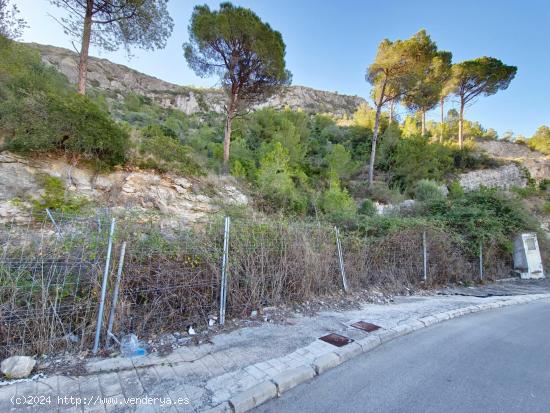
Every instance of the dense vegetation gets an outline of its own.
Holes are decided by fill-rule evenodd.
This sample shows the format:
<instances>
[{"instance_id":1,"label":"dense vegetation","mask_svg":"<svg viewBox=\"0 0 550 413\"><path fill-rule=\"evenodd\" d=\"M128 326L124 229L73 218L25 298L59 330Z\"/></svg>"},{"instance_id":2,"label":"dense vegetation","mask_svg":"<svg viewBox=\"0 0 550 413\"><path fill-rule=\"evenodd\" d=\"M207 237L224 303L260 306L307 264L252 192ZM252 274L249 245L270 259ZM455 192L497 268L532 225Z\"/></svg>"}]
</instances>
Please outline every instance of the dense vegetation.
<instances>
[{"instance_id":1,"label":"dense vegetation","mask_svg":"<svg viewBox=\"0 0 550 413\"><path fill-rule=\"evenodd\" d=\"M471 141L461 150L455 142L458 120L457 111L449 110L442 126L429 121L422 136L422 119L418 116L407 116L402 123L391 122L385 112L380 119L380 141L377 149L376 168L380 175L370 188L366 181L366 166L369 160L376 112L367 106L362 106L350 117L338 118L328 114L310 114L302 111L262 109L234 120L230 173L249 187L253 193L257 209L267 213L325 220L374 237L411 227L428 226L446 229L473 252L481 240L490 240L509 252L511 236L521 229L537 230L538 225L525 215L517 199L502 196L496 191L482 190L465 195L453 180L456 174L468 170L495 166L495 161L475 153ZM131 94L119 101L97 90L90 90L88 96L80 96L64 77L41 63L38 54L25 46L3 39L0 45L4 58L0 64L0 128L3 138L3 149L29 154L54 151L66 153L72 161L85 160L103 168L119 165L129 165L169 172L197 175L221 171L223 163L224 115L214 113L185 114L179 111L160 107L147 97ZM411 196L419 201L416 207L400 211L388 217L377 217L374 202L395 203ZM493 139L495 135L478 124L464 120L463 130L466 138L482 136ZM55 209L62 198L57 184L54 198L39 201ZM449 198L442 191L442 185L451 182ZM545 134L541 127L538 142L544 142ZM67 208L78 208L79 201L75 200Z\"/></svg>"},{"instance_id":2,"label":"dense vegetation","mask_svg":"<svg viewBox=\"0 0 550 413\"><path fill-rule=\"evenodd\" d=\"M528 140L527 143L531 148L550 156L550 128L547 126L540 126L537 130L531 139Z\"/></svg>"},{"instance_id":3,"label":"dense vegetation","mask_svg":"<svg viewBox=\"0 0 550 413\"><path fill-rule=\"evenodd\" d=\"M39 54L28 47L0 37L0 119L0 130L3 136L2 148L23 153L32 153L48 151L61 151L73 157L97 162L101 166L112 166L124 163L128 146L129 134L125 127L114 121L105 109L88 97L78 95L66 79L54 69L46 66L41 62Z\"/></svg>"}]
</instances>

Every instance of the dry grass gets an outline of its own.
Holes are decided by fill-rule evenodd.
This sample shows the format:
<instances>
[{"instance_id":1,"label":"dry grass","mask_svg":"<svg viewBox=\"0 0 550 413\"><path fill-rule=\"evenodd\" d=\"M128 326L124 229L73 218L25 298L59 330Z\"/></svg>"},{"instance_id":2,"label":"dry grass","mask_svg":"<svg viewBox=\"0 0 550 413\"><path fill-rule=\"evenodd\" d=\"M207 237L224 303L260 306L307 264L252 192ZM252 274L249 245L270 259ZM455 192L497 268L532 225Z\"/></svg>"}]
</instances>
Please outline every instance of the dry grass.
<instances>
[{"instance_id":1,"label":"dry grass","mask_svg":"<svg viewBox=\"0 0 550 413\"><path fill-rule=\"evenodd\" d=\"M5 245L0 260L0 356L18 353L32 354L90 349L95 329L106 246L105 224L101 230L97 221L63 223L61 236L49 225L0 231ZM144 338L165 332L182 331L190 324L205 324L210 316L218 313L223 232L220 222L196 230L180 229L162 232L158 227L128 221L119 223L104 320L106 325L111 303L120 243L126 239L128 246L114 328L115 335L133 332ZM229 248L228 317L241 317L262 306L296 303L342 290L334 229L330 227L278 221L264 222L246 222L241 220L232 223ZM469 256L461 246L445 232L419 227L390 233L381 238L369 239L350 234L341 234L347 278L352 289L377 289L397 293L412 287L431 287L451 282L470 282L478 278L478 258ZM486 276L495 278L509 273L509 258L490 245L485 248ZM428 281L423 284L422 231L427 233L428 265Z\"/></svg>"}]
</instances>

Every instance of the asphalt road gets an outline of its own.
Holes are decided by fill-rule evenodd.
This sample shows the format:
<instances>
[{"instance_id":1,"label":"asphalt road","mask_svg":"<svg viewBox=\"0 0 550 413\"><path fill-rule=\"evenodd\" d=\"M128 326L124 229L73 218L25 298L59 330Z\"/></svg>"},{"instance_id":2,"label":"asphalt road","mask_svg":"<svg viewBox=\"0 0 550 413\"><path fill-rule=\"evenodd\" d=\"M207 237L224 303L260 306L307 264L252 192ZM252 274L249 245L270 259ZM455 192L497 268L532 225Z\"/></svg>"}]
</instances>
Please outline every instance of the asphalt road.
<instances>
[{"instance_id":1,"label":"asphalt road","mask_svg":"<svg viewBox=\"0 0 550 413\"><path fill-rule=\"evenodd\" d=\"M255 412L299 413L316 412L344 413L389 412L484 412L520 412L525 413L550 412L550 300L470 315L436 325L397 339L349 361L257 408Z\"/></svg>"}]
</instances>

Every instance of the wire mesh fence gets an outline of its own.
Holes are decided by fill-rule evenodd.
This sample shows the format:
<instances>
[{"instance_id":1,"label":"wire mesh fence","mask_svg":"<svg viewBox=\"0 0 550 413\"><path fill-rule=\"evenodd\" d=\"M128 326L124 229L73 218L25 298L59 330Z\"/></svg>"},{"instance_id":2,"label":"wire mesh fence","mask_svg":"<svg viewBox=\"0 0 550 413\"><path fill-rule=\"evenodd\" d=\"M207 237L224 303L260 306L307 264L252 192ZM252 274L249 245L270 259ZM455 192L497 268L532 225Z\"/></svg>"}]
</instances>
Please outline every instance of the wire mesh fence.
<instances>
[{"instance_id":1,"label":"wire mesh fence","mask_svg":"<svg viewBox=\"0 0 550 413\"><path fill-rule=\"evenodd\" d=\"M102 267L108 226L106 216L99 214L90 219L71 216L41 216L24 226L14 223L4 224L0 231L0 330L0 355L4 356L16 352L42 353L69 349L81 350L89 346L94 329L97 303L98 279Z\"/></svg>"},{"instance_id":2,"label":"wire mesh fence","mask_svg":"<svg viewBox=\"0 0 550 413\"><path fill-rule=\"evenodd\" d=\"M153 225L140 225L139 230L127 235L128 243L124 268L119 295L119 303L116 313L115 330L119 335L125 332L133 332L140 336L180 330L187 325L207 323L209 318L217 314L219 297L221 244L220 229L218 225L212 225L192 231L185 228L172 228L169 234L163 233Z\"/></svg>"},{"instance_id":3,"label":"wire mesh fence","mask_svg":"<svg viewBox=\"0 0 550 413\"><path fill-rule=\"evenodd\" d=\"M90 350L97 328L104 346L107 326L111 326L115 338L131 332L142 338L182 330L191 325L205 325L220 314L220 298L226 296L222 310L230 317L241 317L260 307L303 301L311 297L342 292L345 282L351 290L375 288L395 293L421 285L427 286L460 281L472 281L479 277L479 258L443 231L419 227L404 229L377 238L339 232L340 252L337 243L337 230L333 227L319 224L278 220L236 220L232 222L227 240L227 291L223 296L221 270L224 247L224 222L218 221L192 229L183 227L162 228L153 222L144 222L134 217L119 218L113 240L113 252L103 295L102 288L109 237L110 214L100 213L87 217L46 215L25 226L12 223L0 226L0 356ZM484 247L484 276L492 279L509 271L510 259L488 241ZM111 311L122 242L126 243L124 264L117 294L117 307ZM426 249L426 277L424 281L424 237ZM102 295L104 311L97 324Z\"/></svg>"}]
</instances>

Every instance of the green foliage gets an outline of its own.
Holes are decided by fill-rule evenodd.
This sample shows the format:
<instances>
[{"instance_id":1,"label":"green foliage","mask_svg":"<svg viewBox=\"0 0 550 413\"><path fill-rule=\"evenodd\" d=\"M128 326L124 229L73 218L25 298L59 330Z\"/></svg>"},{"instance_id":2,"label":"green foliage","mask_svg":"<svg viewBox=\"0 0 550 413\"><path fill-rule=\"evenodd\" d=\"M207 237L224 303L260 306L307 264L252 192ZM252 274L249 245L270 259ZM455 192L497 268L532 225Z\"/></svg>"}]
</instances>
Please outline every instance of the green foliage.
<instances>
[{"instance_id":1,"label":"green foliage","mask_svg":"<svg viewBox=\"0 0 550 413\"><path fill-rule=\"evenodd\" d=\"M238 160L233 160L231 163L231 167L230 171L231 175L237 178L245 178L246 176L246 170L242 163Z\"/></svg>"},{"instance_id":2,"label":"green foliage","mask_svg":"<svg viewBox=\"0 0 550 413\"><path fill-rule=\"evenodd\" d=\"M463 99L465 104L480 95L487 96L494 95L497 91L506 89L517 72L517 67L504 65L499 59L489 57L482 57L469 60L453 65L452 70L452 74L453 92Z\"/></svg>"},{"instance_id":3,"label":"green foliage","mask_svg":"<svg viewBox=\"0 0 550 413\"><path fill-rule=\"evenodd\" d=\"M376 111L371 108L365 104L361 104L353 114L353 123L355 126L369 129L372 131L374 128L375 121ZM385 129L388 124L388 120L386 116L381 119L381 129Z\"/></svg>"},{"instance_id":4,"label":"green foliage","mask_svg":"<svg viewBox=\"0 0 550 413\"><path fill-rule=\"evenodd\" d=\"M453 150L440 144L431 144L427 139L420 136L415 136L410 138L400 140L398 143L390 163L393 174L392 183L403 190L408 189L412 189L415 183L422 179L429 179L437 181L442 181L446 174L454 170Z\"/></svg>"},{"instance_id":5,"label":"green foliage","mask_svg":"<svg viewBox=\"0 0 550 413\"><path fill-rule=\"evenodd\" d=\"M321 206L323 211L332 222L344 222L349 221L354 218L357 212L357 205L353 199L346 190L342 188L337 177L333 176L330 181L329 187L323 194L321 200Z\"/></svg>"},{"instance_id":6,"label":"green foliage","mask_svg":"<svg viewBox=\"0 0 550 413\"><path fill-rule=\"evenodd\" d=\"M92 41L94 45L109 51L116 51L121 45L128 51L131 46L149 50L164 47L173 30L173 21L168 12L167 5L168 0L114 0L107 3L99 0L90 0L83 2L76 0L50 0L51 4L65 9L66 17L63 18L63 27L66 33L74 37L76 41L81 41L81 34L83 30L83 17L88 11L91 15L92 21Z\"/></svg>"},{"instance_id":7,"label":"green foliage","mask_svg":"<svg viewBox=\"0 0 550 413\"><path fill-rule=\"evenodd\" d=\"M59 178L48 175L42 175L40 179L44 189L44 192L40 199L33 201L33 210L35 214L42 214L46 208L47 209L64 213L77 213L81 211L83 207L87 206L89 202L86 198L73 196L67 193L63 181Z\"/></svg>"},{"instance_id":8,"label":"green foliage","mask_svg":"<svg viewBox=\"0 0 550 413\"><path fill-rule=\"evenodd\" d=\"M546 202L543 206L543 211L548 215L550 215L550 201L548 202Z\"/></svg>"},{"instance_id":9,"label":"green foliage","mask_svg":"<svg viewBox=\"0 0 550 413\"><path fill-rule=\"evenodd\" d=\"M540 191L545 191L549 189L550 187L550 179L545 178L540 181L539 186Z\"/></svg>"},{"instance_id":10,"label":"green foliage","mask_svg":"<svg viewBox=\"0 0 550 413\"><path fill-rule=\"evenodd\" d=\"M271 145L271 149L261 160L257 175L257 184L260 191L264 198L270 201L275 208L279 208L291 212L304 213L307 207L307 201L304 196L299 193L292 179L293 175L290 168L290 157L288 151L284 148L280 142L275 142Z\"/></svg>"},{"instance_id":11,"label":"green foliage","mask_svg":"<svg viewBox=\"0 0 550 413\"><path fill-rule=\"evenodd\" d=\"M368 194L370 198L376 201L386 204L393 204L398 203L404 200L404 197L399 190L395 188L391 188L386 184L382 182L375 182L368 190Z\"/></svg>"},{"instance_id":12,"label":"green foliage","mask_svg":"<svg viewBox=\"0 0 550 413\"><path fill-rule=\"evenodd\" d=\"M439 223L437 222L432 222L422 217L406 217L396 216L376 215L376 214L362 220L360 224L360 231L369 237L378 238L384 237L392 233L413 228L424 228L437 227Z\"/></svg>"},{"instance_id":13,"label":"green foliage","mask_svg":"<svg viewBox=\"0 0 550 413\"><path fill-rule=\"evenodd\" d=\"M380 170L388 172L392 165L392 161L398 144L404 131L394 122L386 128L381 137L378 147L378 155L376 159L376 167Z\"/></svg>"},{"instance_id":14,"label":"green foliage","mask_svg":"<svg viewBox=\"0 0 550 413\"><path fill-rule=\"evenodd\" d=\"M16 4L11 4L11 0L0 0L0 37L5 37L11 39L16 39L20 37L24 28L28 27L26 22L23 18L19 17L19 10Z\"/></svg>"},{"instance_id":15,"label":"green foliage","mask_svg":"<svg viewBox=\"0 0 550 413\"><path fill-rule=\"evenodd\" d=\"M88 98L78 95L68 84L65 78L53 69L45 66L41 61L39 55L27 46L6 41L0 43L0 53L3 57L0 66L0 128L5 135L4 149L22 153L36 153L50 151L60 151L98 162L98 166L111 166L124 163L126 149L128 145L128 132L110 118L109 114Z\"/></svg>"},{"instance_id":16,"label":"green foliage","mask_svg":"<svg viewBox=\"0 0 550 413\"><path fill-rule=\"evenodd\" d=\"M328 165L329 174L330 173L335 175L339 178L347 178L353 173L356 168L356 164L352 161L350 152L341 144L334 144L326 158Z\"/></svg>"},{"instance_id":17,"label":"green foliage","mask_svg":"<svg viewBox=\"0 0 550 413\"><path fill-rule=\"evenodd\" d=\"M439 102L442 95L445 84L451 75L451 65L452 53L443 51L432 52L432 57L419 79L419 81L413 89L404 95L403 102L408 109L424 114L435 107Z\"/></svg>"},{"instance_id":18,"label":"green foliage","mask_svg":"<svg viewBox=\"0 0 550 413\"><path fill-rule=\"evenodd\" d=\"M418 116L413 116L407 115L404 120L402 127L402 135L408 138L421 135L421 121Z\"/></svg>"},{"instance_id":19,"label":"green foliage","mask_svg":"<svg viewBox=\"0 0 550 413\"><path fill-rule=\"evenodd\" d=\"M539 195L539 190L534 184L532 185L528 185L525 187L513 187L509 189L520 197L520 198L525 199L537 196Z\"/></svg>"},{"instance_id":20,"label":"green foliage","mask_svg":"<svg viewBox=\"0 0 550 413\"><path fill-rule=\"evenodd\" d=\"M497 131L491 128L489 128L483 133L482 138L489 140L496 140L498 139L498 135Z\"/></svg>"},{"instance_id":21,"label":"green foliage","mask_svg":"<svg viewBox=\"0 0 550 413\"><path fill-rule=\"evenodd\" d=\"M136 161L141 166L147 168L153 168L163 172L173 171L185 174L198 175L203 174L201 167L191 158L190 154L191 148L182 144L170 129L165 129L158 125L153 125L142 129L142 139L139 146L140 156Z\"/></svg>"},{"instance_id":22,"label":"green foliage","mask_svg":"<svg viewBox=\"0 0 550 413\"><path fill-rule=\"evenodd\" d=\"M476 138L494 139L498 136L495 131L491 129L487 130L478 122L470 121L464 118L463 123L463 136L465 140ZM443 133L443 137L444 141L455 142L459 131L459 112L455 109L451 109L447 112L447 116L444 118ZM439 136L440 132L440 123L429 125L428 130L435 136Z\"/></svg>"},{"instance_id":23,"label":"green foliage","mask_svg":"<svg viewBox=\"0 0 550 413\"><path fill-rule=\"evenodd\" d=\"M495 189L482 189L476 191L468 192L462 197L454 199L435 201L429 204L426 211L426 216L433 220L440 221L445 224L448 228L461 236L472 251L477 249L481 240L493 240L502 248L508 251L511 247L511 241L518 231L532 230L537 232L539 225L528 213L519 201L507 197Z\"/></svg>"},{"instance_id":24,"label":"green foliage","mask_svg":"<svg viewBox=\"0 0 550 413\"><path fill-rule=\"evenodd\" d=\"M507 89L517 71L517 67L504 65L499 59L488 57L481 57L474 59L465 61L452 66L452 76L449 89L454 94L459 97L461 110L460 114L462 117L465 106L480 96L489 96L494 94L498 91ZM459 133L458 138L460 147L463 148L463 134Z\"/></svg>"},{"instance_id":25,"label":"green foliage","mask_svg":"<svg viewBox=\"0 0 550 413\"><path fill-rule=\"evenodd\" d=\"M375 60L368 68L366 77L368 82L373 85L373 98L378 107L413 89L413 86L417 86L431 63L438 47L430 38L425 30L421 30L409 39L392 41L385 39L380 43Z\"/></svg>"},{"instance_id":26,"label":"green foliage","mask_svg":"<svg viewBox=\"0 0 550 413\"><path fill-rule=\"evenodd\" d=\"M533 136L527 142L528 146L533 149L543 153L550 156L550 128L547 126L540 126L537 130Z\"/></svg>"},{"instance_id":27,"label":"green foliage","mask_svg":"<svg viewBox=\"0 0 550 413\"><path fill-rule=\"evenodd\" d=\"M358 212L361 215L367 216L371 216L375 215L377 211L375 206L372 200L368 199L364 199L366 200L363 200L359 209Z\"/></svg>"},{"instance_id":28,"label":"green foliage","mask_svg":"<svg viewBox=\"0 0 550 413\"><path fill-rule=\"evenodd\" d=\"M449 191L448 197L452 199L462 198L461 197L465 194L464 190L458 181L452 181L448 187Z\"/></svg>"},{"instance_id":29,"label":"green foliage","mask_svg":"<svg viewBox=\"0 0 550 413\"><path fill-rule=\"evenodd\" d=\"M280 86L290 82L290 75L285 66L285 46L281 34L273 29L249 9L233 6L229 1L221 4L219 10L212 10L206 5L195 6L189 27L189 42L184 44L185 58L193 70L200 76L219 75L223 88L229 92L232 85L239 86L237 99L243 107L270 95Z\"/></svg>"},{"instance_id":30,"label":"green foliage","mask_svg":"<svg viewBox=\"0 0 550 413\"><path fill-rule=\"evenodd\" d=\"M441 201L445 199L445 196L442 191L440 187L441 185L434 181L426 179L422 179L417 182L415 186L415 199L422 202Z\"/></svg>"},{"instance_id":31,"label":"green foliage","mask_svg":"<svg viewBox=\"0 0 550 413\"><path fill-rule=\"evenodd\" d=\"M287 110L279 111L269 108L255 112L253 115L235 121L235 139L243 139L249 149L254 150L260 149L263 143L279 142L282 146L286 148L289 154L289 161L291 166L295 167L299 165L303 162L306 152L307 141L310 134L309 123L309 118L304 112Z\"/></svg>"}]
</instances>

